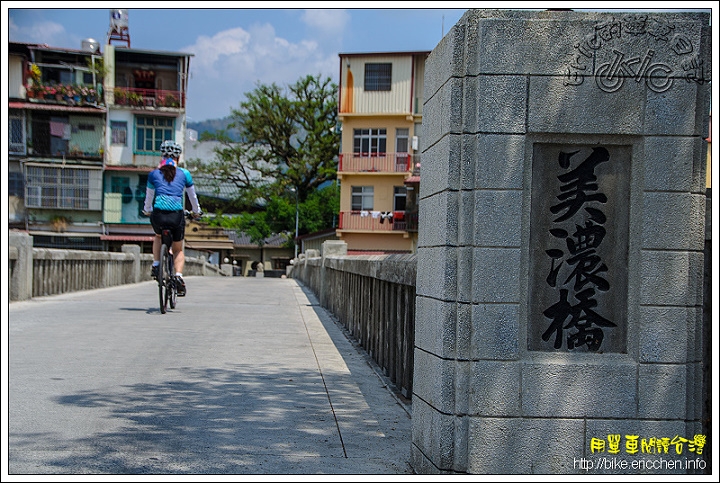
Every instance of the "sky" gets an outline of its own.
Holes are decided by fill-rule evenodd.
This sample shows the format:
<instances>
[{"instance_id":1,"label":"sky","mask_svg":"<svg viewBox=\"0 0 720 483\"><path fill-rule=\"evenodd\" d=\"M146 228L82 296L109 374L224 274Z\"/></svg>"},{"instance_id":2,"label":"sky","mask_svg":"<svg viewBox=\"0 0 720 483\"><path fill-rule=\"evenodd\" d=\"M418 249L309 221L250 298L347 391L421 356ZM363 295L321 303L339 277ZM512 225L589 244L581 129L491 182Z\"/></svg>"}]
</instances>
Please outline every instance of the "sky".
<instances>
[{"instance_id":1,"label":"sky","mask_svg":"<svg viewBox=\"0 0 720 483\"><path fill-rule=\"evenodd\" d=\"M167 8L168 2L129 2L119 6L127 8L131 48L191 53L187 111L188 123L227 117L259 83L287 86L307 75L327 76L337 83L339 75L339 53L399 51L432 51L469 8L537 8L539 4L532 2L443 2L444 9L407 7L417 2L341 2L346 8L327 9L331 2L253 2L258 8L231 8L251 2L202 2L203 8ZM82 40L90 38L106 45L110 21L110 10L119 5L101 1L91 3L97 8L85 8L90 2L62 2L67 8L43 8L60 2L3 1L3 29L9 41L45 43L54 47L81 48ZM604 7L632 6L633 2L544 2L542 8L590 6ZM684 6L709 8L715 2L685 2ZM656 10L667 4L677 6L677 2L656 2Z\"/></svg>"},{"instance_id":2,"label":"sky","mask_svg":"<svg viewBox=\"0 0 720 483\"><path fill-rule=\"evenodd\" d=\"M288 85L307 75L329 76L337 83L340 52L431 51L466 10L461 8L441 9L352 9L276 8L280 5L332 5L328 2L257 2L252 5L269 5L275 8L221 8L226 5L241 5L246 2L204 2L200 5L218 7L197 9L141 8L154 2L126 2L131 48L191 53L187 114L189 122L226 117L258 83ZM45 43L57 47L81 48L82 40L92 38L106 45L110 19L110 8L79 8L67 9L25 8L38 2L2 2L9 3L7 32L10 41Z\"/></svg>"}]
</instances>

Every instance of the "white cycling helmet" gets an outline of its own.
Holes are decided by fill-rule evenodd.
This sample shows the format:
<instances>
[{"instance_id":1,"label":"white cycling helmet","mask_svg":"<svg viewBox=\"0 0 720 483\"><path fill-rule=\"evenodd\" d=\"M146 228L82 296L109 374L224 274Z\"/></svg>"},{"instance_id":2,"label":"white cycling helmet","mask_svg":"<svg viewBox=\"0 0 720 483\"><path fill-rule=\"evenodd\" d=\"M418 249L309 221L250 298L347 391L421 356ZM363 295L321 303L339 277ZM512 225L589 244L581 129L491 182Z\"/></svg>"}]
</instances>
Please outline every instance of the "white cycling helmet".
<instances>
[{"instance_id":1,"label":"white cycling helmet","mask_svg":"<svg viewBox=\"0 0 720 483\"><path fill-rule=\"evenodd\" d=\"M164 140L160 147L161 154L165 157L172 157L178 159L181 153L182 153L182 149L180 145L176 143L172 140Z\"/></svg>"}]
</instances>

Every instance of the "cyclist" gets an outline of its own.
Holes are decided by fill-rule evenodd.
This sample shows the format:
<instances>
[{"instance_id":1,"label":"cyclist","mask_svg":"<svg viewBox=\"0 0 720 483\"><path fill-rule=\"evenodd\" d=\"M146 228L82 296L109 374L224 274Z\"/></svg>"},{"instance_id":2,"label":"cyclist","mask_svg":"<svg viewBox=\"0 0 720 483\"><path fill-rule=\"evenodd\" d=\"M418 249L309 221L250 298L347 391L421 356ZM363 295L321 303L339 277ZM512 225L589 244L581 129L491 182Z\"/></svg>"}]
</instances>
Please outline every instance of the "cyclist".
<instances>
[{"instance_id":1,"label":"cyclist","mask_svg":"<svg viewBox=\"0 0 720 483\"><path fill-rule=\"evenodd\" d=\"M187 169L178 167L179 158L182 151L181 146L171 140L166 140L161 145L162 158L157 169L150 172L148 176L143 213L149 217L155 234L153 241L153 263L151 271L152 278L157 278L162 241L161 237L162 227L171 227L173 241L171 250L174 256L174 262L176 271L178 296L186 296L186 287L182 275L184 264L183 244L185 227L184 204L186 191L191 202L193 215L196 219L202 215L191 174Z\"/></svg>"}]
</instances>

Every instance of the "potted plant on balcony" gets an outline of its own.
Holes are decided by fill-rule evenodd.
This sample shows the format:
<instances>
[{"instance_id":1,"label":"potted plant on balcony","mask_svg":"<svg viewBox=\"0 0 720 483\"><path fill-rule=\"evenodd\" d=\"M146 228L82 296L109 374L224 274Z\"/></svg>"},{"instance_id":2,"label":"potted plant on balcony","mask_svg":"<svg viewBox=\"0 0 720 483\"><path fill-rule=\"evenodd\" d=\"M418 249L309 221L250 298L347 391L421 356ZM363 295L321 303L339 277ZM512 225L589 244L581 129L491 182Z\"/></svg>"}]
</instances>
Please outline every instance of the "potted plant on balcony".
<instances>
[{"instance_id":1,"label":"potted plant on balcony","mask_svg":"<svg viewBox=\"0 0 720 483\"><path fill-rule=\"evenodd\" d=\"M41 83L41 78L42 76L40 68L35 64L30 64L29 69L28 76L32 79L33 83L33 84L40 85Z\"/></svg>"},{"instance_id":2,"label":"potted plant on balcony","mask_svg":"<svg viewBox=\"0 0 720 483\"><path fill-rule=\"evenodd\" d=\"M83 101L91 104L96 102L97 96L95 89L85 86L80 86L80 95Z\"/></svg>"},{"instance_id":3,"label":"potted plant on balcony","mask_svg":"<svg viewBox=\"0 0 720 483\"><path fill-rule=\"evenodd\" d=\"M143 97L141 94L134 92L129 92L127 95L128 103L129 105L134 106L142 106L143 104Z\"/></svg>"},{"instance_id":4,"label":"potted plant on balcony","mask_svg":"<svg viewBox=\"0 0 720 483\"><path fill-rule=\"evenodd\" d=\"M26 91L28 99L35 99L39 97L42 97L42 90L43 92L42 86L31 83L26 86Z\"/></svg>"},{"instance_id":5,"label":"potted plant on balcony","mask_svg":"<svg viewBox=\"0 0 720 483\"><path fill-rule=\"evenodd\" d=\"M165 107L170 107L175 108L180 107L180 103L177 97L171 94L168 94L162 98L162 100L161 105Z\"/></svg>"},{"instance_id":6,"label":"potted plant on balcony","mask_svg":"<svg viewBox=\"0 0 720 483\"><path fill-rule=\"evenodd\" d=\"M43 98L47 100L52 100L52 101L56 100L57 96L58 96L58 92L55 86L44 86L43 89Z\"/></svg>"},{"instance_id":7,"label":"potted plant on balcony","mask_svg":"<svg viewBox=\"0 0 720 483\"><path fill-rule=\"evenodd\" d=\"M118 105L126 105L127 103L127 94L128 94L126 90L119 88L115 88L114 91L114 103Z\"/></svg>"},{"instance_id":8,"label":"potted plant on balcony","mask_svg":"<svg viewBox=\"0 0 720 483\"><path fill-rule=\"evenodd\" d=\"M53 231L61 233L66 231L69 220L70 221L67 217L61 216L55 216L50 221Z\"/></svg>"}]
</instances>

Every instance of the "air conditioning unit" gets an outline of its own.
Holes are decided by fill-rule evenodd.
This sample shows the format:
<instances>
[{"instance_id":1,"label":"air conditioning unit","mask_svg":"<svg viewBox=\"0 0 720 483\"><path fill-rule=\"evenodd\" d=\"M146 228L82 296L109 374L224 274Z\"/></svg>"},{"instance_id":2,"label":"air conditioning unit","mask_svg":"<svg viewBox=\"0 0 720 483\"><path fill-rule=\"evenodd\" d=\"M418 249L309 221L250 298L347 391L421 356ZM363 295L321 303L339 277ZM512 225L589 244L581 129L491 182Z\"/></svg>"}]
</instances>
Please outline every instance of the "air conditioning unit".
<instances>
[{"instance_id":1,"label":"air conditioning unit","mask_svg":"<svg viewBox=\"0 0 720 483\"><path fill-rule=\"evenodd\" d=\"M412 139L412 149L414 150L418 150L419 143L418 142L418 138L417 136L413 136Z\"/></svg>"}]
</instances>

